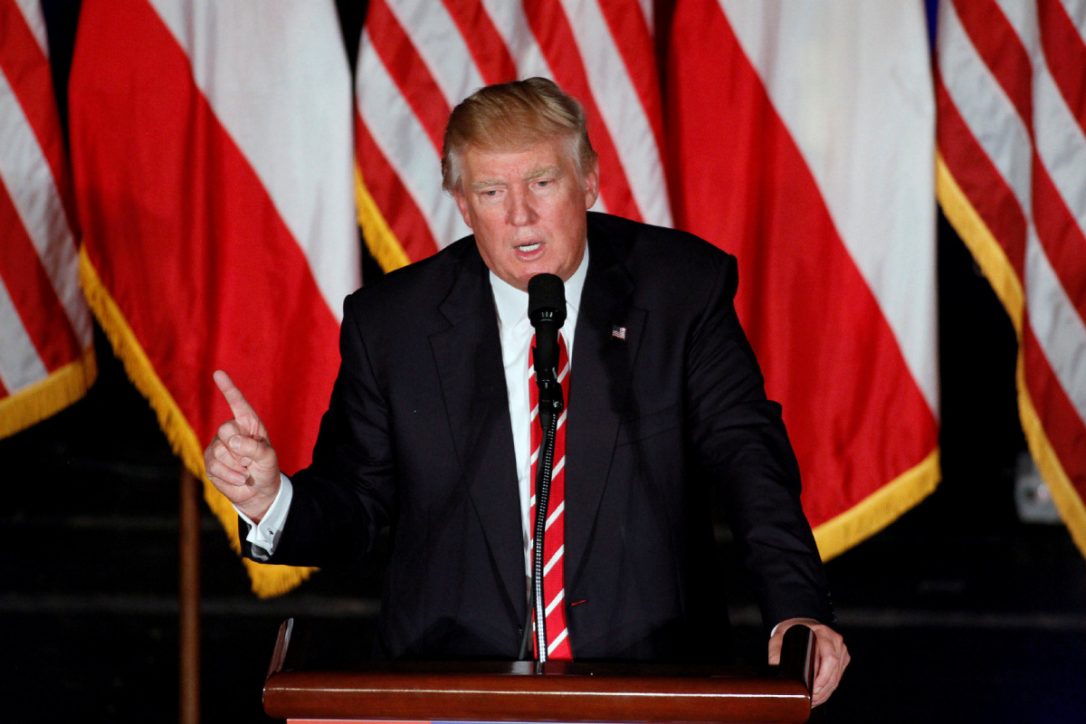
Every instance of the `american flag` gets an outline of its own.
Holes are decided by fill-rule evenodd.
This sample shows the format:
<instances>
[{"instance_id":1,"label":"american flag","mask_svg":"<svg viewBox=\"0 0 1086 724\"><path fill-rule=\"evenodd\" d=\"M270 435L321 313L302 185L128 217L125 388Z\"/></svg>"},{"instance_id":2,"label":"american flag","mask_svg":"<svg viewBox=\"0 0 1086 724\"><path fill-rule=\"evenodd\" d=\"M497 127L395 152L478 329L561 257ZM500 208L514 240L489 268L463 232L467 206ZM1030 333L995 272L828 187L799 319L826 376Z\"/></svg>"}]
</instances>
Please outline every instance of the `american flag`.
<instances>
[{"instance_id":1,"label":"american flag","mask_svg":"<svg viewBox=\"0 0 1086 724\"><path fill-rule=\"evenodd\" d=\"M882 528L930 492L938 481L939 396L936 355L935 230L932 172L934 113L923 3L894 0L813 3L688 0L677 4L668 56L670 166L676 222L738 255L740 275L737 308L764 370L769 396L779 401L803 473L803 504L824 558L837 554Z\"/></svg>"},{"instance_id":2,"label":"american flag","mask_svg":"<svg viewBox=\"0 0 1086 724\"><path fill-rule=\"evenodd\" d=\"M1086 235L1086 3L1081 0L960 0L941 3L938 19L936 86L938 109L938 196L941 206L986 275L1010 317L1018 337L1017 383L1019 412L1028 446L1077 545L1086 554Z\"/></svg>"},{"instance_id":3,"label":"american flag","mask_svg":"<svg viewBox=\"0 0 1086 724\"><path fill-rule=\"evenodd\" d=\"M881 528L933 489L938 479L938 398L935 350L935 259L932 173L934 118L926 27L921 2L820 3L602 0L437 2L376 0L369 5L356 76L359 219L374 255L386 270L422 258L467 233L452 201L440 188L439 159L443 125L452 106L481 85L534 75L548 76L584 103L601 163L601 210L644 221L687 228L740 256L739 311L766 370L769 393L781 401L805 476L804 505L824 555L836 554ZM661 100L656 51L665 45L668 98Z\"/></svg>"},{"instance_id":4,"label":"american flag","mask_svg":"<svg viewBox=\"0 0 1086 724\"><path fill-rule=\"evenodd\" d=\"M442 128L451 106L484 84L536 75L549 76L584 102L603 171L599 210L697 232L741 258L739 310L765 369L770 395L781 399L805 476L804 504L825 556L835 554L876 531L930 491L938 479L938 396L934 357L934 252L929 159L934 120L921 3L880 0L853 6L705 0L421 1L370 1L360 45L351 129L350 84L332 2L283 1L275 13L255 13L250 2L171 0L84 1L72 86L72 135L79 207L89 238L81 267L96 314L188 466L200 469L200 448L225 412L209 379L214 366L230 369L261 410L288 469L305 463L334 370L340 299L358 284L348 147L354 147L356 213L374 255L386 270L425 257L467 232L440 184L439 156ZM1049 446L1034 453L1065 470L1064 517L1082 516L1082 450L1081 353L1043 359L1058 387L1034 385L1022 404ZM1082 160L1082 0L1029 4L1045 49L1048 73L1078 125L1064 158ZM44 31L35 2L2 0L9 32L1 52L6 104L16 98L27 119L40 119L23 92L12 49L33 50L47 72ZM56 119L31 125L55 191L39 196L66 227L57 253L32 252L70 271L76 261ZM950 214L949 179L981 217L985 206L968 182L986 166L955 161L943 141L950 91L940 51L940 197ZM1024 372L1037 376L1040 327L1028 277L1024 241L1021 264L996 286L1019 289ZM93 375L85 311L80 321L77 292L60 291L58 301L79 351L59 368L77 371L83 388ZM13 314L1 310L0 380L14 400L4 365L14 348L42 354L39 342L14 344ZM1082 235L1082 190L1048 175ZM1030 114L1011 102L1042 165L1035 88ZM1075 260L1055 265L1082 328L1082 287L1066 284ZM15 204L8 147L0 149L4 189ZM271 362L240 354L270 341L276 351ZM1020 3L991 3L1014 29ZM267 594L298 579L286 574L255 586ZM662 100L657 61L664 60L668 95ZM211 505L231 527L233 512L217 501ZM0 263L12 267L13 245L3 244ZM1072 409L1079 427L1055 424ZM20 120L4 106L3 124ZM0 270L8 294L13 276Z\"/></svg>"},{"instance_id":5,"label":"american flag","mask_svg":"<svg viewBox=\"0 0 1086 724\"><path fill-rule=\"evenodd\" d=\"M350 71L333 3L307 0L279 0L273 10L248 0L84 0L70 83L70 126L76 197L84 230L83 280L92 308L134 383L151 403L175 451L192 471L203 476L203 448L230 413L210 377L216 368L228 370L264 421L284 471L307 465L338 365L338 332L343 298L359 286L359 251L352 196ZM270 596L294 586L305 571L251 565L247 560L256 593ZM236 512L208 483L205 496L236 544Z\"/></svg>"},{"instance_id":6,"label":"american flag","mask_svg":"<svg viewBox=\"0 0 1086 724\"><path fill-rule=\"evenodd\" d=\"M588 117L589 132L601 162L601 199L595 208L658 224L671 223L662 159L663 137L659 85L655 67L652 2L632 0L550 2L542 0L480 0L444 3L427 0L372 0L363 30L357 69L356 153L361 179L358 189L360 222L373 254L386 270L423 258L468 233L451 199L442 191L439 162L445 121L454 105L483 85L534 76L550 77L583 103Z\"/></svg>"},{"instance_id":7,"label":"american flag","mask_svg":"<svg viewBox=\"0 0 1086 724\"><path fill-rule=\"evenodd\" d=\"M50 71L48 42L40 4L32 0L1 0L0 9L0 231L0 437L10 436L81 398L96 375L90 315L79 287L77 234L67 161Z\"/></svg>"}]
</instances>

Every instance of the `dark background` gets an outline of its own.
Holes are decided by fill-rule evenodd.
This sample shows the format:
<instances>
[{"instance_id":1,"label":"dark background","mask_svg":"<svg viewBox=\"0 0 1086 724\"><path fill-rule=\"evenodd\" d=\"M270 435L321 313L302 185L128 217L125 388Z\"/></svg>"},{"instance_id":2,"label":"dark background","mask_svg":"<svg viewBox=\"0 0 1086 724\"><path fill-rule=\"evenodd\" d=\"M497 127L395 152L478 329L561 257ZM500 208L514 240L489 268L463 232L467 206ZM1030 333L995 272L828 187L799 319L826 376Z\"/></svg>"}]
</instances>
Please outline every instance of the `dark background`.
<instances>
[{"instance_id":1,"label":"dark background","mask_svg":"<svg viewBox=\"0 0 1086 724\"><path fill-rule=\"evenodd\" d=\"M880 534L827 564L838 616L854 660L840 689L815 719L836 722L1086 722L1086 563L1063 526L1019 522L1014 503L1014 469L1024 445L1017 417L1014 386L1015 340L1011 324L959 239L940 216L939 269L943 481L935 493ZM0 473L6 484L0 515L0 595L2 720L17 722L80 720L111 722L176 721L178 704L177 565L179 463L172 455L145 400L130 385L101 333L96 334L100 378L85 399L47 421L0 443ZM204 509L202 530L203 600L203 715L206 722L264 721L259 694L279 622L295 615L336 630L344 650L364 654L373 631L379 563L361 576L328 569L285 597L262 602L249 593L247 578L222 529ZM45 1L57 88L65 88L79 2ZM763 657L764 641L751 596L741 590L730 611L744 657L753 662ZM339 2L350 55L355 52L365 3ZM380 272L368 258L363 275L371 282Z\"/></svg>"}]
</instances>

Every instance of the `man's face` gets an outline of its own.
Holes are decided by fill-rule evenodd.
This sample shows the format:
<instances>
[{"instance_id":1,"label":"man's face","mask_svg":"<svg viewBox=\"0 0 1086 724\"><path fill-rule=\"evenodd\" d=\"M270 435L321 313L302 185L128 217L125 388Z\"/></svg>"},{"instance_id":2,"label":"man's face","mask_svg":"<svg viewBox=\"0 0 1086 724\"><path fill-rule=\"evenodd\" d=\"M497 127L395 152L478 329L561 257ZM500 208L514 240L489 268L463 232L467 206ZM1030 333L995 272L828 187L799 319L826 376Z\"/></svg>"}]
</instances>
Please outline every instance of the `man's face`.
<instances>
[{"instance_id":1,"label":"man's face","mask_svg":"<svg viewBox=\"0 0 1086 724\"><path fill-rule=\"evenodd\" d=\"M553 138L541 141L520 150L491 152L469 146L461 155L461 182L453 194L466 224L473 230L479 251L488 268L503 280L525 291L530 278L539 273L552 273L567 281L582 261L586 243L586 212L598 197L598 170L594 167L582 175L578 171L568 138Z\"/></svg>"}]
</instances>

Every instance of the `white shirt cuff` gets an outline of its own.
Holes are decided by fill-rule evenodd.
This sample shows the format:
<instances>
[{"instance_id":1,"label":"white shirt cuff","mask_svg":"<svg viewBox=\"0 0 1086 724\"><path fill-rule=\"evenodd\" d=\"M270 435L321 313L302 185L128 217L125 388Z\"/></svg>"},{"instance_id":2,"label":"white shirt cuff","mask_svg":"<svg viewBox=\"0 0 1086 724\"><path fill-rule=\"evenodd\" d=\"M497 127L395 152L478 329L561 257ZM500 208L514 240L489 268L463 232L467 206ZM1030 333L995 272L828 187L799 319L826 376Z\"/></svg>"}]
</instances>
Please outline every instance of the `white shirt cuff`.
<instances>
[{"instance_id":1,"label":"white shirt cuff","mask_svg":"<svg viewBox=\"0 0 1086 724\"><path fill-rule=\"evenodd\" d=\"M235 506L236 510L243 521L249 525L249 530L246 541L252 545L254 558L258 560L267 560L274 552L286 520L293 494L293 487L288 477L281 473L280 477L281 487L275 499L258 524L254 523L248 516Z\"/></svg>"}]
</instances>

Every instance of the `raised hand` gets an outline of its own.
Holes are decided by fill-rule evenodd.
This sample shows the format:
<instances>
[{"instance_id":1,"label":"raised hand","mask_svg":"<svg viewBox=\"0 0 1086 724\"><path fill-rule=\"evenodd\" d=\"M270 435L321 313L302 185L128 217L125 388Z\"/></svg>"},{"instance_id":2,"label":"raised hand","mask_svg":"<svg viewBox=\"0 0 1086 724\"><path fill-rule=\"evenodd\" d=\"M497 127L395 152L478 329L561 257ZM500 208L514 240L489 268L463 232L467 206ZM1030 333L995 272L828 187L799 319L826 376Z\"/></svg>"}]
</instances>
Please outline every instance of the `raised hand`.
<instances>
[{"instance_id":1,"label":"raised hand","mask_svg":"<svg viewBox=\"0 0 1086 724\"><path fill-rule=\"evenodd\" d=\"M229 405L233 418L220 427L216 436L205 450L205 466L209 479L223 495L255 522L262 518L278 493L280 485L280 471L276 454L267 437L267 432L259 417L225 371L220 370L213 373L213 378Z\"/></svg>"}]
</instances>

